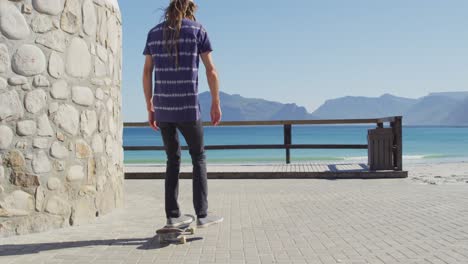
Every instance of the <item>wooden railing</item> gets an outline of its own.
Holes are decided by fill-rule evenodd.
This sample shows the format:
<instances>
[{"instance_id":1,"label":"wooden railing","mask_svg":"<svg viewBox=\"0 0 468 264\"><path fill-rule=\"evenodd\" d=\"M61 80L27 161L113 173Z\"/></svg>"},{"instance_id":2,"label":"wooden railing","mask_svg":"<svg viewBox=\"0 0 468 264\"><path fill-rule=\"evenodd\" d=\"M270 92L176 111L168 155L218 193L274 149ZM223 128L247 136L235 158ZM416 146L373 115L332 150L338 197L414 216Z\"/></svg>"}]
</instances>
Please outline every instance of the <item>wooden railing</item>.
<instances>
[{"instance_id":1,"label":"wooden railing","mask_svg":"<svg viewBox=\"0 0 468 264\"><path fill-rule=\"evenodd\" d=\"M369 149L369 144L292 144L292 125L335 125L366 124L376 124L376 128L384 128L384 123L389 123L389 126L392 130L393 137L392 148L394 170L398 171L402 171L402 116L390 117L366 119L342 119L320 120L296 120L274 121L233 121L223 122L218 126L267 126L282 125L284 128L284 140L283 144L269 144L223 145L209 145L205 146L205 150L241 150L264 149L285 149L286 159L288 165L291 161L290 149ZM124 146L124 151L164 151L164 146ZM124 123L124 127L150 127L146 121L141 123ZM212 126L211 122L204 122L203 126ZM181 148L187 150L186 145Z\"/></svg>"}]
</instances>

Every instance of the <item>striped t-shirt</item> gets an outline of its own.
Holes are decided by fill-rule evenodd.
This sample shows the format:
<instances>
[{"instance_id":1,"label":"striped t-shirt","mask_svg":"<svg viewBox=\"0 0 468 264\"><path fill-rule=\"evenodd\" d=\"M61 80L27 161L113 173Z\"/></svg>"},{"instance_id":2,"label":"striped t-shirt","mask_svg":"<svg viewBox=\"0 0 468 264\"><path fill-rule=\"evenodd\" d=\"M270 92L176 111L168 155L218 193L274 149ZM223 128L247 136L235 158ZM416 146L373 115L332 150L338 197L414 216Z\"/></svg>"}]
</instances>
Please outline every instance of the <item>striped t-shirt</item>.
<instances>
[{"instance_id":1,"label":"striped t-shirt","mask_svg":"<svg viewBox=\"0 0 468 264\"><path fill-rule=\"evenodd\" d=\"M175 58L174 54L168 54L165 47L165 41L163 35L164 22L152 28L148 34L146 45L143 54L152 56L154 68L154 90L152 100L155 113L155 120L163 122L178 122L195 121L199 120L201 116L198 95L198 85L199 55L206 52L213 51L206 31L200 23L187 19L183 19L178 42L178 67L176 67Z\"/></svg>"}]
</instances>

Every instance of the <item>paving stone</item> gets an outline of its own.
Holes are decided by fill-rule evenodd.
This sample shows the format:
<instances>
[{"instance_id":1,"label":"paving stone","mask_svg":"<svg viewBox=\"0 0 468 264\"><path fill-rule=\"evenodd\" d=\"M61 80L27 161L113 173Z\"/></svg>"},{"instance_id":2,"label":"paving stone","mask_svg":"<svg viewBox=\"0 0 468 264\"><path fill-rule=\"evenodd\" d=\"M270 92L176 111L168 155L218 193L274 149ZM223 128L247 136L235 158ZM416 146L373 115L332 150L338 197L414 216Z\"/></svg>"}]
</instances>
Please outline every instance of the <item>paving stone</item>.
<instances>
[{"instance_id":1,"label":"paving stone","mask_svg":"<svg viewBox=\"0 0 468 264\"><path fill-rule=\"evenodd\" d=\"M196 239L183 246L169 246L159 245L153 231L164 224L164 180L125 181L125 207L106 215L102 215L93 222L76 227L17 237L2 238L2 245L8 246L7 255L19 251L9 247L14 243L20 245L22 251L35 250L31 257L37 257L53 249L57 260L73 259L85 263L206 263L373 263L468 263L468 229L466 222L468 211L464 210L466 202L466 185L429 186L416 184L405 180L357 180L335 181L309 180L209 180L209 191L210 211L225 217L225 221L218 226L197 230ZM180 180L179 201L183 213L193 213L191 180ZM28 259L18 258L27 263ZM96 256L92 259L85 256Z\"/></svg>"}]
</instances>

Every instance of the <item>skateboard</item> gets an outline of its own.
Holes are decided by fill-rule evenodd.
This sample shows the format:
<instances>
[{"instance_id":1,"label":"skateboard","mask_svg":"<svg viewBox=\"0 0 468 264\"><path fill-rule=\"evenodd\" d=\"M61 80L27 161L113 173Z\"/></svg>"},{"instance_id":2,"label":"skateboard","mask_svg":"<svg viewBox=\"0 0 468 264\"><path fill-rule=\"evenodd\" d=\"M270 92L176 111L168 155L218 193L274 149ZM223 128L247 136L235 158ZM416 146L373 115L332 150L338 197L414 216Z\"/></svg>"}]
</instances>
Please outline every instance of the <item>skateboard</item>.
<instances>
[{"instance_id":1,"label":"skateboard","mask_svg":"<svg viewBox=\"0 0 468 264\"><path fill-rule=\"evenodd\" d=\"M191 223L180 225L182 226L174 227L168 227L166 226L162 228L157 230L156 233L158 235L160 244L161 243L175 243L186 244L187 242L187 238L185 238L189 235L193 235L195 232L195 228L190 226L193 221ZM192 215L191 218L195 219Z\"/></svg>"}]
</instances>

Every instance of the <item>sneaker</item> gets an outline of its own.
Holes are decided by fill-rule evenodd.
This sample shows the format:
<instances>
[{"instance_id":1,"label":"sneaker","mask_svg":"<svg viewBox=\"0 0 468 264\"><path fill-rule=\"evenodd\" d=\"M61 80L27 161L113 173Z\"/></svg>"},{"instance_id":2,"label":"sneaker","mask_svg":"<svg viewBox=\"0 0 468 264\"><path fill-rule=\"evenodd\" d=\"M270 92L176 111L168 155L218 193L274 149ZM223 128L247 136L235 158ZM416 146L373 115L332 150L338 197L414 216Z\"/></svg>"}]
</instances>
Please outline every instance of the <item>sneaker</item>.
<instances>
[{"instance_id":1,"label":"sneaker","mask_svg":"<svg viewBox=\"0 0 468 264\"><path fill-rule=\"evenodd\" d=\"M209 215L203 218L198 218L197 221L197 227L199 228L203 228L207 227L211 225L220 223L224 220L223 217L221 217L213 215Z\"/></svg>"},{"instance_id":2,"label":"sneaker","mask_svg":"<svg viewBox=\"0 0 468 264\"><path fill-rule=\"evenodd\" d=\"M175 228L183 225L190 224L194 221L194 217L193 217L190 215L182 215L177 218L167 218L166 228L167 227Z\"/></svg>"}]
</instances>

